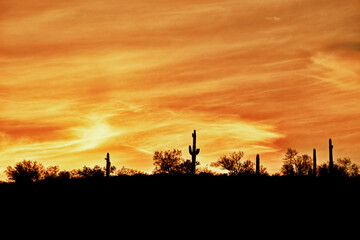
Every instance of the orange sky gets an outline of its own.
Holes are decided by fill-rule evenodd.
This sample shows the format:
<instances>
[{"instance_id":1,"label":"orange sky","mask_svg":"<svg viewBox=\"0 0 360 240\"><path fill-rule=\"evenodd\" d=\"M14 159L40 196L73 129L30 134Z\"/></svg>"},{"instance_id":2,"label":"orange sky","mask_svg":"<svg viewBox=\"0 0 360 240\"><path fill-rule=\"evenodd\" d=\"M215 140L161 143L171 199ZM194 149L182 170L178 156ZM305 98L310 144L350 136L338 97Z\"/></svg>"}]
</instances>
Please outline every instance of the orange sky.
<instances>
[{"instance_id":1,"label":"orange sky","mask_svg":"<svg viewBox=\"0 0 360 240\"><path fill-rule=\"evenodd\" d=\"M151 172L153 151L177 148L183 150L183 157L190 159L187 146L192 143L191 132L197 129L199 153L198 159L203 167L233 150L244 150L246 158L254 161L257 153L261 154L261 160L271 173L279 171L286 148L292 145L301 153L311 154L313 148L317 147L319 163L328 159L328 137L333 138L335 158L349 156L356 163L360 165L360 0L288 0L246 1L228 0L217 1L181 0L172 1L158 0L109 1L87 0L57 1L33 0L0 0L0 179L5 179L4 171L6 167L24 159L40 161L44 166L59 165L61 169L70 170L84 166L105 165L106 152L110 152L112 164Z\"/></svg>"}]
</instances>

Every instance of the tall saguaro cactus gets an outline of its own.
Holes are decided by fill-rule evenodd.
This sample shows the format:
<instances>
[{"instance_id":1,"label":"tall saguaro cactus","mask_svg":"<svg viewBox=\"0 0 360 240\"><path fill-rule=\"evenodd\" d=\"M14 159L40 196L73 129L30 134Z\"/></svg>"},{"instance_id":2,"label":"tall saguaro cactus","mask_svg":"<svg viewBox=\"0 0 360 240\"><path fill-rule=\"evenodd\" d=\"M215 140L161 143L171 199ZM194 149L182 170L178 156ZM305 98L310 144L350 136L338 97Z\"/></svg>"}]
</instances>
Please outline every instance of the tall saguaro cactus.
<instances>
[{"instance_id":1,"label":"tall saguaro cactus","mask_svg":"<svg viewBox=\"0 0 360 240\"><path fill-rule=\"evenodd\" d=\"M316 150L314 147L313 152L313 176L316 176Z\"/></svg>"},{"instance_id":2,"label":"tall saguaro cactus","mask_svg":"<svg viewBox=\"0 0 360 240\"><path fill-rule=\"evenodd\" d=\"M193 146L189 145L189 152L192 157L191 172L191 174L195 174L196 159L196 155L198 155L200 151L200 149L197 149L196 146L196 130L194 130L193 134L192 132L193 142Z\"/></svg>"},{"instance_id":3,"label":"tall saguaro cactus","mask_svg":"<svg viewBox=\"0 0 360 240\"><path fill-rule=\"evenodd\" d=\"M109 153L107 153L107 157L105 158L106 162L106 177L109 178L110 174L110 169L111 165Z\"/></svg>"},{"instance_id":4,"label":"tall saguaro cactus","mask_svg":"<svg viewBox=\"0 0 360 240\"><path fill-rule=\"evenodd\" d=\"M329 140L329 171L330 175L333 175L333 147L331 137Z\"/></svg>"},{"instance_id":5,"label":"tall saguaro cactus","mask_svg":"<svg viewBox=\"0 0 360 240\"><path fill-rule=\"evenodd\" d=\"M260 157L258 153L256 156L256 175L260 175Z\"/></svg>"}]
</instances>

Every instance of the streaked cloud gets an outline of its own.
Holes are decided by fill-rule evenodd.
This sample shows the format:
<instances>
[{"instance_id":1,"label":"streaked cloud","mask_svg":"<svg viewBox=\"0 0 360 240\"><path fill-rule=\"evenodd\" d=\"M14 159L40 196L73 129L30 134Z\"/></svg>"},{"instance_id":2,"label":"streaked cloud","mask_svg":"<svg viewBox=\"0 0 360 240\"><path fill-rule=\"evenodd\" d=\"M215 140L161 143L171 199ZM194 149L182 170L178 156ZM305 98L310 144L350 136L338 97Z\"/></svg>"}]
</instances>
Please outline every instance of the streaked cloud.
<instances>
[{"instance_id":1,"label":"streaked cloud","mask_svg":"<svg viewBox=\"0 0 360 240\"><path fill-rule=\"evenodd\" d=\"M0 173L6 166L26 158L69 169L103 163L104 154L110 151L114 164L148 171L152 169L152 151L179 147L187 158L187 147L191 142L191 132L197 128L201 153L198 157L204 165L216 160L219 155L238 149L243 149L249 159L258 153L263 154L262 161L272 173L281 167L281 155L288 146L296 147L301 152L311 153L313 147L318 147L319 161L326 159L327 138L333 138L338 156L348 155L356 162L360 161L360 152L354 143L360 140L358 128L360 70L358 1L291 1L273 0L259 3L252 1L159 1L135 1L131 2L86 0L62 1L29 0L29 1L0 1L0 112L0 148L2 152L0 159Z\"/></svg>"},{"instance_id":2,"label":"streaked cloud","mask_svg":"<svg viewBox=\"0 0 360 240\"><path fill-rule=\"evenodd\" d=\"M265 17L266 20L274 22L279 22L281 19L282 18L276 17Z\"/></svg>"}]
</instances>

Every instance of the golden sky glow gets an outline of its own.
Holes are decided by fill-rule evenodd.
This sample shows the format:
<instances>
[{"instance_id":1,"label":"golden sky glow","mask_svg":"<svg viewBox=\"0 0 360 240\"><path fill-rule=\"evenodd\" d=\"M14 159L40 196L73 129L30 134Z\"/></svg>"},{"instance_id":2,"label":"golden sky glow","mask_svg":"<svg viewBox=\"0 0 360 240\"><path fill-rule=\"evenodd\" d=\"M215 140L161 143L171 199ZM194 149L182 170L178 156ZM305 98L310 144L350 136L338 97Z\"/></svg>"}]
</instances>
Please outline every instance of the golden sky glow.
<instances>
[{"instance_id":1,"label":"golden sky glow","mask_svg":"<svg viewBox=\"0 0 360 240\"><path fill-rule=\"evenodd\" d=\"M153 168L152 157L154 151L178 148L183 151L183 157L191 159L186 146L192 143L191 131L197 130L198 146L201 150L198 159L203 166L234 150L244 150L246 158L254 161L257 153L261 154L261 161L272 174L281 168L281 159L287 147L296 147L300 153L310 153L317 147L319 163L327 160L328 137L333 139L335 158L349 156L355 164L360 162L360 2L356 0L288 0L246 1L228 0L217 1L181 0L167 1L138 0L128 1L110 0L106 1L90 0L56 1L36 0L0 0L0 180L5 178L3 172L7 166L24 159L38 161L46 165L59 165L61 169L70 170L84 166L104 165L106 152L110 152L112 164L151 172Z\"/></svg>"}]
</instances>

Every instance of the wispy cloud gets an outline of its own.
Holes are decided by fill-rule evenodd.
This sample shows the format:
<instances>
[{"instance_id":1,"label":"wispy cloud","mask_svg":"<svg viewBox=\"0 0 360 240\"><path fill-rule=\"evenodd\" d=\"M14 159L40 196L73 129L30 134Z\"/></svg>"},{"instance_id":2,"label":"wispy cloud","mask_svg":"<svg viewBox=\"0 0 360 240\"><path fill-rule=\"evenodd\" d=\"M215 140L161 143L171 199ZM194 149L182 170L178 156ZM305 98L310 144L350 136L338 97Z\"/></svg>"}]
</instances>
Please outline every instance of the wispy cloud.
<instances>
[{"instance_id":1,"label":"wispy cloud","mask_svg":"<svg viewBox=\"0 0 360 240\"><path fill-rule=\"evenodd\" d=\"M265 17L266 20L274 22L278 22L282 19L278 17L273 16L275 17Z\"/></svg>"},{"instance_id":2,"label":"wispy cloud","mask_svg":"<svg viewBox=\"0 0 360 240\"><path fill-rule=\"evenodd\" d=\"M344 90L354 90L360 88L360 83L359 78L360 68L353 64L353 62L350 62L344 59L341 59L331 54L318 53L312 57L313 64L311 67L314 73L313 77L322 81L326 83L332 84L337 87Z\"/></svg>"},{"instance_id":3,"label":"wispy cloud","mask_svg":"<svg viewBox=\"0 0 360 240\"><path fill-rule=\"evenodd\" d=\"M351 130L357 127L359 97L357 93L360 85L359 52L358 0L342 2L338 0L324 1L268 1L260 3L253 1L163 1L156 4L149 1L137 1L125 4L120 1L84 1L62 2L30 0L20 4L15 1L1 2L5 7L0 9L0 69L1 73L0 94L0 145L1 149L0 168L26 158L72 168L87 164L101 164L104 152L111 152L115 164L148 170L152 168L151 152L163 149L180 148L187 158L187 146L191 140L191 132L197 128L202 163L209 163L219 155L235 149L244 149L249 157L258 153L266 154L269 170L273 172L280 168L279 156L289 144L304 152L320 144L319 154L327 148L321 145L329 137L345 140L337 154L347 154L356 159L360 157L360 153L352 142L360 140L360 136Z\"/></svg>"}]
</instances>

